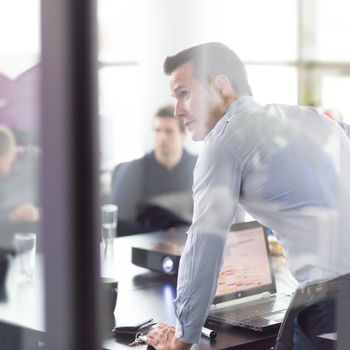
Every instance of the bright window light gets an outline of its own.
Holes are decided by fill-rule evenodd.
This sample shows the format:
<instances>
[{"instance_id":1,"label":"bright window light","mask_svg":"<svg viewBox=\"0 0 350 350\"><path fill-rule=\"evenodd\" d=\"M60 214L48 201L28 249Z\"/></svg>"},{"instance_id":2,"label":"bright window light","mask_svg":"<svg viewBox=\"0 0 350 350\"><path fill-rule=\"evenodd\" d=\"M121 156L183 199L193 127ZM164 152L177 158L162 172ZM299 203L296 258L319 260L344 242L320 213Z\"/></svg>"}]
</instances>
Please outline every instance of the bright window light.
<instances>
[{"instance_id":1,"label":"bright window light","mask_svg":"<svg viewBox=\"0 0 350 350\"><path fill-rule=\"evenodd\" d=\"M350 80L350 76L324 76L322 80L322 104L323 108L328 109L333 109L340 112L342 116L344 121L350 124L350 106L349 102Z\"/></svg>"},{"instance_id":2,"label":"bright window light","mask_svg":"<svg viewBox=\"0 0 350 350\"><path fill-rule=\"evenodd\" d=\"M145 30L147 16L145 16L145 11L148 1L136 0L119 1L117 0L99 0L98 5L99 56L100 60L105 62L118 61L137 61L140 57L144 43L142 32Z\"/></svg>"},{"instance_id":3,"label":"bright window light","mask_svg":"<svg viewBox=\"0 0 350 350\"><path fill-rule=\"evenodd\" d=\"M10 77L15 77L37 63L39 62L40 44L39 35L40 21L39 0L0 0L0 73L3 73Z\"/></svg>"},{"instance_id":4,"label":"bright window light","mask_svg":"<svg viewBox=\"0 0 350 350\"><path fill-rule=\"evenodd\" d=\"M297 104L298 100L297 83L297 69L293 67L285 66L259 65L247 65L247 71L248 77L254 97L262 104L276 103L289 104Z\"/></svg>"},{"instance_id":5,"label":"bright window light","mask_svg":"<svg viewBox=\"0 0 350 350\"><path fill-rule=\"evenodd\" d=\"M259 61L263 60L268 61L295 61L297 54L297 2L294 0L286 0L282 1L278 0L251 0L239 1L225 0L205 1L197 0L198 4L197 11L200 11L200 15L195 18L200 40L204 42L207 41L221 41L233 49L242 59L247 60Z\"/></svg>"},{"instance_id":6,"label":"bright window light","mask_svg":"<svg viewBox=\"0 0 350 350\"><path fill-rule=\"evenodd\" d=\"M350 60L350 47L347 43L350 37L350 23L349 19L350 7L350 2L345 0L316 0L317 7L315 8L316 18L316 58L317 58L323 61L333 61L337 62L348 61Z\"/></svg>"},{"instance_id":7,"label":"bright window light","mask_svg":"<svg viewBox=\"0 0 350 350\"><path fill-rule=\"evenodd\" d=\"M132 159L140 156L144 153L145 125L145 120L142 107L144 102L140 100L142 96L139 88L140 84L140 68L137 66L111 66L99 70L99 81L100 129L101 151L101 167L104 169L111 169L119 162ZM149 132L151 135L151 126L149 125Z\"/></svg>"}]
</instances>

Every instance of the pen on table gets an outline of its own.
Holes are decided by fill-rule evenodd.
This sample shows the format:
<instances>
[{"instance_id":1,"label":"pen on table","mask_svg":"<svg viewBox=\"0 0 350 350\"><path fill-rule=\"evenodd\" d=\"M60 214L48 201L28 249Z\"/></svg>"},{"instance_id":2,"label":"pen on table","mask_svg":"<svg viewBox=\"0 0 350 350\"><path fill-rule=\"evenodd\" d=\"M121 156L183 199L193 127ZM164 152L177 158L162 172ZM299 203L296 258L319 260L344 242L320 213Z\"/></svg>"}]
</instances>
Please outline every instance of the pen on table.
<instances>
[{"instance_id":1,"label":"pen on table","mask_svg":"<svg viewBox=\"0 0 350 350\"><path fill-rule=\"evenodd\" d=\"M210 340L214 340L216 338L217 334L217 332L208 328L204 327L202 327L202 335L208 338L210 338Z\"/></svg>"}]
</instances>

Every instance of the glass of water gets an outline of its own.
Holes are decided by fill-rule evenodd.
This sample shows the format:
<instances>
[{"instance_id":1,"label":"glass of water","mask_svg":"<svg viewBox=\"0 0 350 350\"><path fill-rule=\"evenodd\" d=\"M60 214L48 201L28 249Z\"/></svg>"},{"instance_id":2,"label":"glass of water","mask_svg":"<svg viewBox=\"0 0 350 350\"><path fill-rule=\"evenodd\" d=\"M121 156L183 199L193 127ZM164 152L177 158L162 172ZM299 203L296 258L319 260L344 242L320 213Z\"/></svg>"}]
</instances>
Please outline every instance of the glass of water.
<instances>
[{"instance_id":1,"label":"glass of water","mask_svg":"<svg viewBox=\"0 0 350 350\"><path fill-rule=\"evenodd\" d=\"M101 205L101 232L102 242L105 249L109 247L113 247L114 238L116 237L117 221L118 208L116 205L112 204Z\"/></svg>"},{"instance_id":2,"label":"glass of water","mask_svg":"<svg viewBox=\"0 0 350 350\"><path fill-rule=\"evenodd\" d=\"M18 266L19 278L20 282L24 282L29 283L33 282L34 278L35 268L36 244L36 233L16 233L14 238L15 242L16 253L18 262Z\"/></svg>"}]
</instances>

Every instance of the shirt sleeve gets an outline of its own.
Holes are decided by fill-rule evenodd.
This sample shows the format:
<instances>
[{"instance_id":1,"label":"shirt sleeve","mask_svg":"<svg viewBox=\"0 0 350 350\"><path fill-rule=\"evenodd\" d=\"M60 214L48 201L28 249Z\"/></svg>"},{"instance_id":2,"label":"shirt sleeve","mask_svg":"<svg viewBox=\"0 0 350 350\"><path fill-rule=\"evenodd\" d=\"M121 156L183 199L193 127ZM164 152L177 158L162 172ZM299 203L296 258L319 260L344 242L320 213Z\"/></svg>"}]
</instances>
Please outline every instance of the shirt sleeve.
<instances>
[{"instance_id":1,"label":"shirt sleeve","mask_svg":"<svg viewBox=\"0 0 350 350\"><path fill-rule=\"evenodd\" d=\"M186 343L198 343L201 333L202 327L206 319L216 291L219 273L221 268L227 233L232 222L239 195L241 172L240 167L232 153L215 139L206 141L195 169L193 190L194 200L194 211L192 224L188 232L188 238L180 261L177 290L177 297L174 301L175 313L177 318L176 331L176 337Z\"/></svg>"}]
</instances>

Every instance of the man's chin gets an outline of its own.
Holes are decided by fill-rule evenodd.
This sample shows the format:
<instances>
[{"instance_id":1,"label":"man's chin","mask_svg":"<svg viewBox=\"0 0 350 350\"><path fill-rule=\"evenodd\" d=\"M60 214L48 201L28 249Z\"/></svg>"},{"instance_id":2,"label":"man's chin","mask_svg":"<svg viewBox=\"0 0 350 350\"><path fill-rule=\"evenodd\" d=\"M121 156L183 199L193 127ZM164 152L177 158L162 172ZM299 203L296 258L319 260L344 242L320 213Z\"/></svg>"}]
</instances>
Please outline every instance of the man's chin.
<instances>
[{"instance_id":1,"label":"man's chin","mask_svg":"<svg viewBox=\"0 0 350 350\"><path fill-rule=\"evenodd\" d=\"M195 131L191 133L191 137L193 141L197 142L199 141L203 141L207 134L207 133Z\"/></svg>"},{"instance_id":2,"label":"man's chin","mask_svg":"<svg viewBox=\"0 0 350 350\"><path fill-rule=\"evenodd\" d=\"M171 157L169 156L173 155L174 152L170 150L161 150L159 153L162 157L166 158L167 157Z\"/></svg>"}]
</instances>

